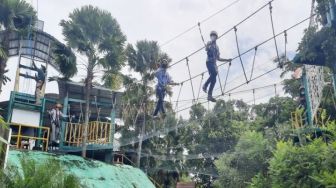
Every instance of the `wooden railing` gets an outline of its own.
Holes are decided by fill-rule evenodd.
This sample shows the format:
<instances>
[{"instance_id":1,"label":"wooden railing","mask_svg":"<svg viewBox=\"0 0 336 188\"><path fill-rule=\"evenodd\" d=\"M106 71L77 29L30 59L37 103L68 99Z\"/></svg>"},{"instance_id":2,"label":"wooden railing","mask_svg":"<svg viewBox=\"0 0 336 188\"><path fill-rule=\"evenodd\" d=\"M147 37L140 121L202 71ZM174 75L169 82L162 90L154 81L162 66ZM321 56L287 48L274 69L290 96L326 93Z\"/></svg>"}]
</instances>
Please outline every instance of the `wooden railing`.
<instances>
[{"instance_id":1,"label":"wooden railing","mask_svg":"<svg viewBox=\"0 0 336 188\"><path fill-rule=\"evenodd\" d=\"M48 127L35 126L22 124L14 123L9 123L10 126L13 130L11 137L11 141L14 139L16 139L15 144L17 149L22 149L22 140L28 140L33 140L42 141L43 147L42 145L42 150L46 151L48 150L48 146L50 130ZM36 133L35 131L36 129L38 134L41 130L42 132L42 136L40 137L39 135L37 136L26 135L22 133L22 129L25 129L23 128L35 130L34 131L35 135ZM18 130L16 131L14 130L15 126Z\"/></svg>"},{"instance_id":2,"label":"wooden railing","mask_svg":"<svg viewBox=\"0 0 336 188\"><path fill-rule=\"evenodd\" d=\"M94 122L89 122L87 131L87 136L88 144L101 144L103 145L111 143L111 123L106 122L92 121ZM69 122L65 124L64 146L65 145L70 146L75 146L79 147L80 146L82 142L84 129L84 125L83 124L75 123L69 123Z\"/></svg>"}]
</instances>

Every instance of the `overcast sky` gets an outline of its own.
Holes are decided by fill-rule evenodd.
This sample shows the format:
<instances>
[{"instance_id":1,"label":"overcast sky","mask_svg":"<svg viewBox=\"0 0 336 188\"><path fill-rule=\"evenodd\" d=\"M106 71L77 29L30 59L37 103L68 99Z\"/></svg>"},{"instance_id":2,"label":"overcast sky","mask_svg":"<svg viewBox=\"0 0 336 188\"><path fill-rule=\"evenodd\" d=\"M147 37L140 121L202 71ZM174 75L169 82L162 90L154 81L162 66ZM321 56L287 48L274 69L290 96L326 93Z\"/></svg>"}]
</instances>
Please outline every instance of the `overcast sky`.
<instances>
[{"instance_id":1,"label":"overcast sky","mask_svg":"<svg viewBox=\"0 0 336 188\"><path fill-rule=\"evenodd\" d=\"M44 31L63 41L62 30L59 24L62 19L68 19L68 15L76 8L90 4L109 11L119 23L123 32L127 37L127 42L133 44L140 39L155 40L162 44L207 17L230 4L236 0L118 0L40 0L37 7L37 0L26 0L38 8L38 18L44 21ZM220 34L231 28L260 7L268 2L267 0L240 0L231 7L203 23L201 27L205 40L209 41L209 32L214 29ZM253 17L237 27L240 50L242 52L271 37L272 31L268 6ZM310 0L276 0L272 3L275 33L279 33L310 15ZM172 42L162 47L162 50L168 53L174 62L183 58L188 54L200 48L203 44L197 27ZM258 48L255 64L255 69L252 77L255 77L275 67L271 60L276 56L274 41L271 41ZM234 32L232 31L219 40L218 43L222 57L231 58L237 56L237 50ZM287 49L289 57L293 57L304 30L308 25L308 21L288 31L288 40ZM237 58L233 61L226 88L227 90L245 82L240 62ZM239 88L235 91L243 90L278 83L282 80L279 76L280 70L256 80L243 87ZM190 58L191 74L196 75L206 70L205 62L206 54L203 50ZM172 67L169 71L176 83L189 78L186 63L184 62ZM256 91L256 102L263 102L274 95L274 86ZM193 98L190 82L186 82L183 87L180 100L187 100ZM254 51L243 56L242 59L249 78ZM232 95L231 98L241 98L252 104L253 96L252 92ZM277 40L279 52L284 54L285 40L282 34ZM11 71L10 76L14 77L16 58L11 58L8 67ZM193 80L194 91L197 97L200 84L201 76ZM223 86L227 70L227 66L221 66L219 72ZM1 96L1 100L8 98L9 91L14 87L12 82L5 87L5 93ZM191 101L179 102L179 108L191 106ZM179 87L175 87L172 101L176 101ZM51 92L55 87L48 86L46 92ZM276 90L280 93L282 87L278 86ZM80 79L83 74L79 73L76 79ZM217 88L215 95L221 93ZM79 57L79 61L86 60ZM219 81L215 88L219 87ZM50 75L55 74L52 70ZM204 80L208 77L206 73ZM202 91L200 96L204 97Z\"/></svg>"}]
</instances>

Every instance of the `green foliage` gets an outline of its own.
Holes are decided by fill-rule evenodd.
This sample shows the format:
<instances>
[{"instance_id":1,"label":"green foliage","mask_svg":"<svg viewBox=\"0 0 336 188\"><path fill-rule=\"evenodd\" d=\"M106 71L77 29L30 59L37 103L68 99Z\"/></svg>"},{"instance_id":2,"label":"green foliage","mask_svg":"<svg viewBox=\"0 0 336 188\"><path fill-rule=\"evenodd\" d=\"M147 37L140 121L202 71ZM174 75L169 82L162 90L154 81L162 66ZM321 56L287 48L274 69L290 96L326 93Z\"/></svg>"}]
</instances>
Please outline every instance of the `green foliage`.
<instances>
[{"instance_id":1,"label":"green foliage","mask_svg":"<svg viewBox=\"0 0 336 188\"><path fill-rule=\"evenodd\" d=\"M330 176L324 176L326 170L328 172L332 172L336 169L335 155L335 151L334 142L332 145L328 145L321 140L317 139L307 145L300 147L295 146L288 142L280 142L277 144L277 148L274 152L274 156L270 161L270 167L269 171L272 182L273 187L320 187L321 183L317 179L312 177L322 177L326 178Z\"/></svg>"},{"instance_id":2,"label":"green foliage","mask_svg":"<svg viewBox=\"0 0 336 188\"><path fill-rule=\"evenodd\" d=\"M76 58L75 54L74 54L70 48L60 43L55 43L52 50L55 57L55 61L59 66L61 73L63 74L64 78L68 79L72 77L77 73Z\"/></svg>"},{"instance_id":3,"label":"green foliage","mask_svg":"<svg viewBox=\"0 0 336 188\"><path fill-rule=\"evenodd\" d=\"M73 175L66 174L58 161L50 160L46 161L42 163L37 163L36 161L22 157L20 161L21 167L19 168L12 166L7 167L6 171L0 171L0 181L1 185L3 185L8 188L77 188L81 187L79 179Z\"/></svg>"},{"instance_id":4,"label":"green foliage","mask_svg":"<svg viewBox=\"0 0 336 188\"><path fill-rule=\"evenodd\" d=\"M0 25L4 27L5 29L10 30L20 30L25 29L30 26L34 24L37 18L36 12L32 6L32 5L27 2L23 0L0 0Z\"/></svg>"},{"instance_id":5,"label":"green foliage","mask_svg":"<svg viewBox=\"0 0 336 188\"><path fill-rule=\"evenodd\" d=\"M254 131L246 131L240 138L237 144L234 149L230 152L224 153L215 163L218 170L220 176L215 185L220 185L223 187L246 187L248 182L258 173L266 173L268 165L268 160L271 156L271 152L272 148L270 148L268 141L264 138L262 134Z\"/></svg>"}]
</instances>

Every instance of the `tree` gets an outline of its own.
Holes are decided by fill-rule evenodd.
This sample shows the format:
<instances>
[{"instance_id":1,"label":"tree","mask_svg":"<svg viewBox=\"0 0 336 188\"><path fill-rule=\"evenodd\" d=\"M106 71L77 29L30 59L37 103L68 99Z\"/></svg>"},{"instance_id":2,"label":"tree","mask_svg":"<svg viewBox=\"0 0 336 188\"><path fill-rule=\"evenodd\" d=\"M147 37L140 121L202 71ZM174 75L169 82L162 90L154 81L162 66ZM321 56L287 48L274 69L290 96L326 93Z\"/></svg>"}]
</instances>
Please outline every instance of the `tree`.
<instances>
[{"instance_id":1,"label":"tree","mask_svg":"<svg viewBox=\"0 0 336 188\"><path fill-rule=\"evenodd\" d=\"M76 56L75 55L70 48L60 43L56 43L55 45L54 43L52 50L55 57L55 61L56 63L59 67L62 74L65 79L68 79L74 76L77 72Z\"/></svg>"},{"instance_id":2,"label":"tree","mask_svg":"<svg viewBox=\"0 0 336 188\"><path fill-rule=\"evenodd\" d=\"M264 138L262 134L254 131L247 131L240 137L237 144L231 152L228 152L222 155L215 163L220 175L219 179L216 182L217 187L247 187L247 182L250 182L253 177L258 173L265 174L267 173L268 164L268 160L272 155L272 149L269 144L267 139Z\"/></svg>"},{"instance_id":3,"label":"tree","mask_svg":"<svg viewBox=\"0 0 336 188\"><path fill-rule=\"evenodd\" d=\"M75 10L69 15L70 20L62 20L60 24L63 28L63 34L69 46L87 57L86 68L85 91L85 98L86 102L85 109L85 119L83 137L82 156L85 157L86 155L87 130L89 119L90 97L93 79L95 78L97 69L100 68L106 70L119 70L125 61L124 56L123 49L126 38L122 32L118 23L111 15L110 13L104 10L89 5Z\"/></svg>"},{"instance_id":4,"label":"tree","mask_svg":"<svg viewBox=\"0 0 336 188\"><path fill-rule=\"evenodd\" d=\"M14 31L18 32L22 32L29 29L34 25L37 18L36 12L32 6L24 0L0 0L0 31L4 32L3 38L0 38L0 94L2 90L2 85L6 84L6 83L10 79L4 74L9 71L6 68L8 56L9 44L9 37L10 33Z\"/></svg>"}]
</instances>

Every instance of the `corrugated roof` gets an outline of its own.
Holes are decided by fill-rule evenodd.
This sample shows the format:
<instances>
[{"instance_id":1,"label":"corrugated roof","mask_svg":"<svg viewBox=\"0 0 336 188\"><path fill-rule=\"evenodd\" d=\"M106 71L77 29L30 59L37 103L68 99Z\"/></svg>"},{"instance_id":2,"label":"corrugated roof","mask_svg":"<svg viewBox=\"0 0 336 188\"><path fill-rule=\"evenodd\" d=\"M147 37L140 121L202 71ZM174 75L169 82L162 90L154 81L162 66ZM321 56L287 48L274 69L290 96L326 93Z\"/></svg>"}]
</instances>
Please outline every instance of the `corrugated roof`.
<instances>
[{"instance_id":1,"label":"corrugated roof","mask_svg":"<svg viewBox=\"0 0 336 188\"><path fill-rule=\"evenodd\" d=\"M156 188L153 184L141 170L127 165L110 165L99 161L89 160L83 158L78 156L70 155L58 155L50 153L45 152L33 151L25 151L11 150L9 153L9 163L20 167L19 157L25 154L25 158L26 157L33 159L39 162L48 160L49 159L54 159L60 161L67 173L75 174L80 180L82 184L88 187L93 188Z\"/></svg>"}]
</instances>

